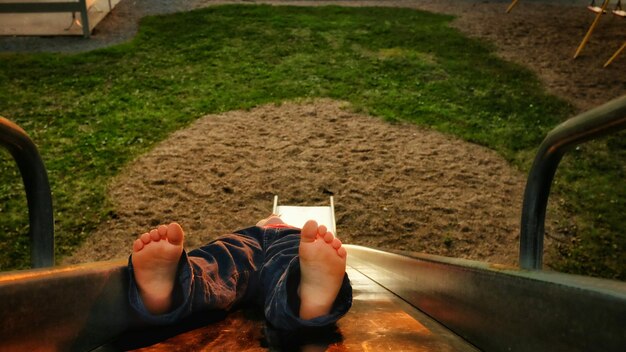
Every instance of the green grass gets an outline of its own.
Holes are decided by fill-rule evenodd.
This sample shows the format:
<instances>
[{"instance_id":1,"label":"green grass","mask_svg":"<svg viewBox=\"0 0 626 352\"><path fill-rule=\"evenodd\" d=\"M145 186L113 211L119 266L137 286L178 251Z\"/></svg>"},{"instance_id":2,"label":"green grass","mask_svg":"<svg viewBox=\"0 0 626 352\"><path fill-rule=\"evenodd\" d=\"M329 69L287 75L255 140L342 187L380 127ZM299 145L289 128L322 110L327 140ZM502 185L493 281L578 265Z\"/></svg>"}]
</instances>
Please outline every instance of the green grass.
<instances>
[{"instance_id":1,"label":"green grass","mask_svg":"<svg viewBox=\"0 0 626 352\"><path fill-rule=\"evenodd\" d=\"M57 256L67 255L82 242L97 225L113 213L105 195L106 184L128 162L171 133L203 115L305 97L326 97L350 101L358 110L387 119L412 121L492 148L523 170L528 169L535 149L547 131L572 114L572 107L545 93L540 83L525 69L496 58L489 46L467 38L447 26L452 17L404 9L324 7L308 8L256 6L222 6L181 14L148 18L142 21L139 35L130 43L82 54L0 54L0 115L10 118L27 130L40 148L53 188ZM623 135L596 144L599 148L583 148L561 168L557 190L563 198L568 212L580 223L573 245L562 246L563 260L557 264L563 270L625 279L624 260L625 246L623 219L624 199ZM25 201L17 170L7 155L0 166L0 269L28 267L29 255ZM607 193L616 202L606 205L595 198Z\"/></svg>"}]
</instances>

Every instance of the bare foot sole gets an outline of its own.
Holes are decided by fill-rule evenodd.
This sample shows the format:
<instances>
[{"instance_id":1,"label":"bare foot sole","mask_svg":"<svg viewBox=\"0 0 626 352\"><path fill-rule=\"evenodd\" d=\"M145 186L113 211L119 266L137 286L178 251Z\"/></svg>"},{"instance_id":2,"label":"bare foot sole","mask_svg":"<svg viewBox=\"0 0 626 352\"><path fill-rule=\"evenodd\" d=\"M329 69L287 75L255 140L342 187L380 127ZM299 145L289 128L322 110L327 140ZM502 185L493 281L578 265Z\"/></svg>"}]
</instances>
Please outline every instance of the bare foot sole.
<instances>
[{"instance_id":1,"label":"bare foot sole","mask_svg":"<svg viewBox=\"0 0 626 352\"><path fill-rule=\"evenodd\" d=\"M138 286L140 295L145 306L151 314L162 314L168 312L171 307L172 297L178 263L183 250L184 233L180 225L175 222L168 225L162 225L155 229L141 235L133 244L132 262L135 280Z\"/></svg>"},{"instance_id":2,"label":"bare foot sole","mask_svg":"<svg viewBox=\"0 0 626 352\"><path fill-rule=\"evenodd\" d=\"M301 277L299 288L299 293L301 302L299 314L300 318L308 320L330 313L332 306L341 287L345 273L347 253L340 240L336 238L323 225L319 226L315 221L310 220L302 227L299 254Z\"/></svg>"}]
</instances>

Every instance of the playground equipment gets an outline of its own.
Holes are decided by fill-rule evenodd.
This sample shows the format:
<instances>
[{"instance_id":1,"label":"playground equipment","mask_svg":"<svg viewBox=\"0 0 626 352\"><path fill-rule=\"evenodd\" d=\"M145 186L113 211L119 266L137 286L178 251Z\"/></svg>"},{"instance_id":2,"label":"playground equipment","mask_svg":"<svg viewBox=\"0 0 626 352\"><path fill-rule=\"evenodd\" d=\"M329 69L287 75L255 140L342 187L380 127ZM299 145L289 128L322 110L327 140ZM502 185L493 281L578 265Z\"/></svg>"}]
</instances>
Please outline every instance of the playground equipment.
<instances>
[{"instance_id":1,"label":"playground equipment","mask_svg":"<svg viewBox=\"0 0 626 352\"><path fill-rule=\"evenodd\" d=\"M566 121L550 132L539 148L528 178L524 198L520 244L520 268L410 252L384 251L348 244L348 271L354 287L354 307L338 324L336 330L290 337L298 347L337 350L372 351L388 350L419 351L477 351L623 351L626 341L626 283L541 270L545 212L553 176L564 153L583 142L626 128L626 95ZM0 350L34 350L43 346L48 350L77 351L111 351L148 346L147 350L173 350L167 341L173 341L177 351L220 350L245 350L276 346L278 333L265 329L265 342L261 343L253 331L260 331L262 323L237 312L205 329L198 327L206 323L200 316L193 317L177 326L160 328L143 325L136 319L128 304L128 276L125 260L0 273ZM27 135L15 125L4 120L0 130L0 141L15 150L12 154L19 164L27 164L33 145ZM50 207L38 207L29 200L29 212L39 212L32 219L51 218ZM25 185L30 194L49 193L41 183L31 182ZM41 251L34 254L52 258L52 246L43 246ZM36 247L43 236L31 232ZM278 344L283 349L294 350L286 344ZM31 172L29 168L20 167L21 172Z\"/></svg>"},{"instance_id":2,"label":"playground equipment","mask_svg":"<svg viewBox=\"0 0 626 352\"><path fill-rule=\"evenodd\" d=\"M588 7L588 9L596 14L594 20L583 38L576 51L573 58L577 58L585 47L597 25L602 15L606 13L606 10L609 4L610 0L604 0L601 7L595 6L595 0L592 0L591 4ZM615 16L622 17L622 18L626 17L626 11L622 10L621 4L621 0L618 0L614 9L612 12ZM624 45L614 53L611 57L602 67L607 67L624 49Z\"/></svg>"},{"instance_id":3,"label":"playground equipment","mask_svg":"<svg viewBox=\"0 0 626 352\"><path fill-rule=\"evenodd\" d=\"M29 0L0 0L0 35L81 35L85 38L89 38L93 29L117 4L121 0L41 0L37 1ZM71 18L63 16L63 13L71 14Z\"/></svg>"},{"instance_id":4,"label":"playground equipment","mask_svg":"<svg viewBox=\"0 0 626 352\"><path fill-rule=\"evenodd\" d=\"M54 265L54 226L51 194L46 170L35 145L23 129L5 118L0 117L0 145L7 149L16 161L21 174L25 188L29 210L29 235L31 239L31 264L33 268L49 267Z\"/></svg>"},{"instance_id":5,"label":"playground equipment","mask_svg":"<svg viewBox=\"0 0 626 352\"><path fill-rule=\"evenodd\" d=\"M626 11L623 10L621 4L621 0L618 0L618 1L613 11L612 12L615 16L624 17L626 17Z\"/></svg>"},{"instance_id":6,"label":"playground equipment","mask_svg":"<svg viewBox=\"0 0 626 352\"><path fill-rule=\"evenodd\" d=\"M595 0L592 0L590 4L587 7L588 10L595 13L606 13L606 12L602 7L598 6L595 4Z\"/></svg>"},{"instance_id":7,"label":"playground equipment","mask_svg":"<svg viewBox=\"0 0 626 352\"><path fill-rule=\"evenodd\" d=\"M595 11L596 15L592 23L587 32L583 38L576 51L574 55L574 59L578 57L589 40L599 21L602 15L606 13L606 9L610 1L611 0L605 0L599 10Z\"/></svg>"},{"instance_id":8,"label":"playground equipment","mask_svg":"<svg viewBox=\"0 0 626 352\"><path fill-rule=\"evenodd\" d=\"M626 40L622 45L607 61L603 66L604 67L606 67L612 63L621 53L623 51L626 49Z\"/></svg>"},{"instance_id":9,"label":"playground equipment","mask_svg":"<svg viewBox=\"0 0 626 352\"><path fill-rule=\"evenodd\" d=\"M507 7L506 13L510 13L512 9L516 6L519 0L512 0L511 4Z\"/></svg>"},{"instance_id":10,"label":"playground equipment","mask_svg":"<svg viewBox=\"0 0 626 352\"><path fill-rule=\"evenodd\" d=\"M621 4L621 0L618 0L615 7L612 11L613 15L620 17L626 17L626 11L623 10ZM591 12L604 14L607 12L595 4L595 0L592 0L591 4L587 7Z\"/></svg>"},{"instance_id":11,"label":"playground equipment","mask_svg":"<svg viewBox=\"0 0 626 352\"><path fill-rule=\"evenodd\" d=\"M280 216L285 223L301 228L308 219L315 219L318 224L326 226L326 228L335 234L337 234L334 212L334 200L331 195L329 201L329 206L292 206L278 205L278 196L275 196L272 213Z\"/></svg>"},{"instance_id":12,"label":"playground equipment","mask_svg":"<svg viewBox=\"0 0 626 352\"><path fill-rule=\"evenodd\" d=\"M621 53L623 51L626 49L626 40L622 45L607 61L603 66L605 68L613 62ZM618 17L626 18L626 11L623 10L621 4L621 0L618 0L618 1L615 8L612 12L615 16L620 16Z\"/></svg>"},{"instance_id":13,"label":"playground equipment","mask_svg":"<svg viewBox=\"0 0 626 352\"><path fill-rule=\"evenodd\" d=\"M608 7L610 0L604 0L601 6L597 6L594 0L592 0L590 4L586 8L597 15L577 48L573 58L576 59L580 54L588 42L593 32L597 26L602 15L606 13L606 8ZM613 14L618 17L626 18L626 11L623 10L621 4L621 0L618 0L615 7L612 11ZM626 41L607 61L603 66L605 68L613 62L626 48ZM512 0L511 4L507 8L506 13L509 13L515 7L519 0Z\"/></svg>"}]
</instances>

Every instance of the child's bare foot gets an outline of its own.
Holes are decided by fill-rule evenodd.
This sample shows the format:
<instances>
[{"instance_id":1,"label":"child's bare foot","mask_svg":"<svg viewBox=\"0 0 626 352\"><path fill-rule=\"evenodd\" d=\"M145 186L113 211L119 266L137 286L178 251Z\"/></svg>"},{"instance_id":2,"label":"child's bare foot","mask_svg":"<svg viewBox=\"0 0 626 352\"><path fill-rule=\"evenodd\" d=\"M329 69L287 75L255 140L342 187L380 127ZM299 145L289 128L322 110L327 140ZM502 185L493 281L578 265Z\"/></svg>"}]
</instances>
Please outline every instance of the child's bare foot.
<instances>
[{"instance_id":1,"label":"child's bare foot","mask_svg":"<svg viewBox=\"0 0 626 352\"><path fill-rule=\"evenodd\" d=\"M164 314L171 308L172 296L178 264L183 250L184 233L180 225L175 222L168 225L162 225L155 229L141 235L133 244L132 262L135 280L138 286L140 295L146 308L153 314Z\"/></svg>"},{"instance_id":2,"label":"child's bare foot","mask_svg":"<svg viewBox=\"0 0 626 352\"><path fill-rule=\"evenodd\" d=\"M299 254L301 277L299 288L299 294L301 302L299 314L300 318L308 320L330 313L332 306L341 287L345 272L347 254L340 241L322 225L320 227L314 220L308 220L301 230L301 240L299 248Z\"/></svg>"}]
</instances>

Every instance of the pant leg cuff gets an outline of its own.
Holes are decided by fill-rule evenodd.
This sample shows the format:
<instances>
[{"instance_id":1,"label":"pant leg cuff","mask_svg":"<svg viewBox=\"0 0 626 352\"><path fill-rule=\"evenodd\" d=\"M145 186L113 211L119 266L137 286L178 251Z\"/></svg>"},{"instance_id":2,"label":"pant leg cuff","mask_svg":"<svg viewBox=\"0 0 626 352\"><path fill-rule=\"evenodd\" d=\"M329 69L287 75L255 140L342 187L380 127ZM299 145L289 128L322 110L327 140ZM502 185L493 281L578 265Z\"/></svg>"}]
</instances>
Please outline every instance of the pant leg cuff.
<instances>
[{"instance_id":1,"label":"pant leg cuff","mask_svg":"<svg viewBox=\"0 0 626 352\"><path fill-rule=\"evenodd\" d=\"M128 269L130 281L129 286L129 301L131 306L140 319L145 322L150 324L163 325L171 324L179 320L188 314L190 302L189 295L184 293L191 291L191 269L187 255L184 250L179 261L176 277L176 281L173 292L172 310L170 312L158 315L150 313L144 304L138 291L137 285L135 281L132 260L132 255L128 258Z\"/></svg>"},{"instance_id":2,"label":"pant leg cuff","mask_svg":"<svg viewBox=\"0 0 626 352\"><path fill-rule=\"evenodd\" d=\"M297 330L303 328L322 327L334 324L349 311L352 304L352 289L348 275L345 272L341 287L329 314L306 320L299 317L299 312L300 300L297 293L297 289L300 279L300 268L298 258L294 258L290 264L285 276L279 280L273 295L266 304L265 315L268 321L274 328L282 330Z\"/></svg>"}]
</instances>

